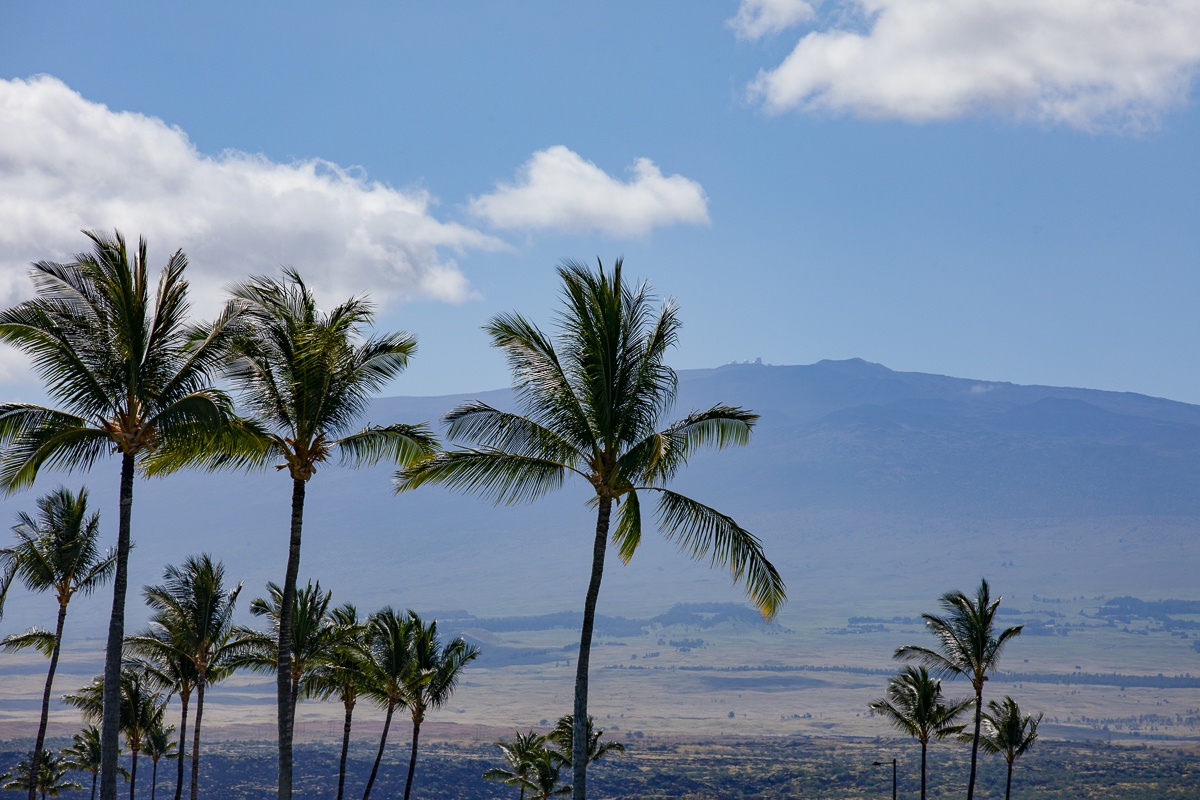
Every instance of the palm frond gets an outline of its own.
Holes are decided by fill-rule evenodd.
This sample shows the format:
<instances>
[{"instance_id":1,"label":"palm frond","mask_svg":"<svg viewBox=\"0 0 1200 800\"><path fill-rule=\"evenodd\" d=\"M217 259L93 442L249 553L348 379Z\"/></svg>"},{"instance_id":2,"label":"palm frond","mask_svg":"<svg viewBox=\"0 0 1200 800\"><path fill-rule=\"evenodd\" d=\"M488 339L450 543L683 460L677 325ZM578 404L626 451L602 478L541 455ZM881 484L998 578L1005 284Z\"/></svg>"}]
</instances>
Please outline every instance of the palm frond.
<instances>
[{"instance_id":1,"label":"palm frond","mask_svg":"<svg viewBox=\"0 0 1200 800\"><path fill-rule=\"evenodd\" d=\"M721 564L728 568L736 581L743 583L747 593L767 621L774 618L785 598L785 585L777 570L767 559L757 538L737 524L733 519L701 503L671 491L656 487L648 487L659 493L659 524L665 535L696 560L709 555L712 565Z\"/></svg>"},{"instance_id":2,"label":"palm frond","mask_svg":"<svg viewBox=\"0 0 1200 800\"><path fill-rule=\"evenodd\" d=\"M514 389L519 403L533 421L570 443L571 449L582 452L593 452L599 445L589 418L549 338L535 325L520 315L514 313L497 315L484 327L494 346L504 350L514 381Z\"/></svg>"},{"instance_id":3,"label":"palm frond","mask_svg":"<svg viewBox=\"0 0 1200 800\"><path fill-rule=\"evenodd\" d=\"M73 415L39 407L20 404L7 404L0 407L0 442L7 441L7 446L0 457L0 484L9 495L31 485L42 466L61 468L69 472L78 469L87 469L114 444L111 437L104 431L88 426L85 421Z\"/></svg>"},{"instance_id":4,"label":"palm frond","mask_svg":"<svg viewBox=\"0 0 1200 800\"><path fill-rule=\"evenodd\" d=\"M454 439L466 439L491 449L529 457L549 459L566 463L577 463L581 457L571 444L554 431L527 417L499 410L481 401L470 401L457 407L443 417L450 437Z\"/></svg>"},{"instance_id":5,"label":"palm frond","mask_svg":"<svg viewBox=\"0 0 1200 800\"><path fill-rule=\"evenodd\" d=\"M10 635L0 640L0 648L5 652L13 652L31 648L37 649L45 658L51 658L56 641L54 633L43 628L33 628L23 633Z\"/></svg>"},{"instance_id":6,"label":"palm frond","mask_svg":"<svg viewBox=\"0 0 1200 800\"><path fill-rule=\"evenodd\" d=\"M642 522L639 496L636 491L630 491L622 497L618 513L617 522L613 532L612 539L618 550L618 554L624 564L628 564L640 543L642 536Z\"/></svg>"},{"instance_id":7,"label":"palm frond","mask_svg":"<svg viewBox=\"0 0 1200 800\"><path fill-rule=\"evenodd\" d=\"M408 491L426 484L438 484L478 494L498 504L512 504L533 501L560 487L568 471L577 471L561 463L552 460L532 458L491 450L467 450L441 453L433 457L416 463L396 473L393 481L397 492Z\"/></svg>"},{"instance_id":8,"label":"palm frond","mask_svg":"<svg viewBox=\"0 0 1200 800\"><path fill-rule=\"evenodd\" d=\"M434 456L439 445L437 438L426 424L394 424L385 426L367 426L360 431L340 439L337 443L343 463L353 466L371 465L385 459L403 466Z\"/></svg>"}]
</instances>

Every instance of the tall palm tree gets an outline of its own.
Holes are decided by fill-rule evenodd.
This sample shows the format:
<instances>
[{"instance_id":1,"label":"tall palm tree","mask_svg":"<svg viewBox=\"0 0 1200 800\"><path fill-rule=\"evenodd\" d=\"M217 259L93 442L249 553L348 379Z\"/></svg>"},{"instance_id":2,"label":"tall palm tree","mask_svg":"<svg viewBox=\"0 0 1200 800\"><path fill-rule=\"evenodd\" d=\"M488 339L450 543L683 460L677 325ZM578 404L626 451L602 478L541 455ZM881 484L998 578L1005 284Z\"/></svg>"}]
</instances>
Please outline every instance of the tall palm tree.
<instances>
[{"instance_id":1,"label":"tall palm tree","mask_svg":"<svg viewBox=\"0 0 1200 800\"><path fill-rule=\"evenodd\" d=\"M982 692L989 673L995 670L1001 653L1008 641L1020 634L1023 626L1010 627L996 634L996 617L1001 598L991 599L989 583L983 579L973 598L957 590L944 594L939 602L947 616L923 614L927 627L938 640L938 650L912 645L902 646L895 651L894 658L919 662L941 677L964 676L970 680L975 694L974 727L972 742L971 764L967 799L973 800L982 714Z\"/></svg>"},{"instance_id":2,"label":"tall palm tree","mask_svg":"<svg viewBox=\"0 0 1200 800\"><path fill-rule=\"evenodd\" d=\"M242 583L230 590L226 588L224 565L207 554L186 558L181 566L169 565L164 571L164 584L144 587L143 592L147 604L154 613L150 622L151 629L162 630L162 637L151 637L168 644L182 656L191 659L195 674L196 705L191 760L190 797L194 800L198 797L201 732L206 688L229 676L248 638L233 624L233 615Z\"/></svg>"},{"instance_id":3,"label":"tall palm tree","mask_svg":"<svg viewBox=\"0 0 1200 800\"><path fill-rule=\"evenodd\" d=\"M93 725L89 725L79 733L74 734L71 746L60 751L60 755L64 758L63 764L70 770L90 773L92 777L91 788L91 800L95 800L97 780L101 763L101 754L100 731Z\"/></svg>"},{"instance_id":4,"label":"tall palm tree","mask_svg":"<svg viewBox=\"0 0 1200 800\"><path fill-rule=\"evenodd\" d=\"M408 610L408 624L411 630L411 660L403 674L403 702L410 711L413 725L410 759L403 800L410 799L417 758L420 728L428 711L443 707L451 697L464 667L479 656L479 648L459 637L442 644L438 636L436 620L425 623L415 612Z\"/></svg>"},{"instance_id":5,"label":"tall palm tree","mask_svg":"<svg viewBox=\"0 0 1200 800\"><path fill-rule=\"evenodd\" d=\"M145 630L138 634L126 638L126 646L129 652L136 656L136 667L156 689L179 697L181 709L178 742L176 746L176 775L174 800L181 800L183 786L186 745L190 699L198 679L194 660L188 651L176 645L174 632L153 621Z\"/></svg>"},{"instance_id":6,"label":"tall palm tree","mask_svg":"<svg viewBox=\"0 0 1200 800\"><path fill-rule=\"evenodd\" d=\"M276 679L279 756L278 798L290 800L292 788L291 620L299 565L306 486L320 465L336 452L343 462L357 467L388 458L402 465L432 452L437 443L425 425L369 425L355 432L352 427L367 408L370 397L403 371L416 348L416 338L404 331L363 339L361 332L373 322L373 305L363 297L352 298L325 314L318 309L314 295L295 270L286 269L282 280L259 276L233 287L229 316L242 309L249 324L235 342L227 372L248 411L263 431L253 442L249 437L233 439L225 458L229 463L260 467L272 462L292 479L291 519L286 572L282 590Z\"/></svg>"},{"instance_id":7,"label":"tall palm tree","mask_svg":"<svg viewBox=\"0 0 1200 800\"><path fill-rule=\"evenodd\" d=\"M481 494L501 504L531 501L560 486L571 473L588 483L596 510L591 575L586 593L575 684L574 720L576 724L573 795L578 800L586 797L585 731L591 639L613 508L619 507L613 538L619 557L627 563L640 543L642 528L641 497L649 492L658 496L658 523L663 533L696 559L706 556L728 568L767 618L774 616L785 598L784 582L764 554L759 540L726 515L665 487L698 447L744 445L758 416L742 408L715 406L659 428L677 393L677 375L663 360L675 342L679 325L674 304L668 301L656 310L648 285L631 286L623 280L620 259L611 274L568 261L559 268L565 306L560 313L557 343L518 313L495 316L485 327L494 346L506 352L522 414L505 412L478 401L462 405L445 416L451 438L474 440L477 448L443 452L404 469L395 476L398 492L433 482Z\"/></svg>"},{"instance_id":8,"label":"tall palm tree","mask_svg":"<svg viewBox=\"0 0 1200 800\"><path fill-rule=\"evenodd\" d=\"M63 631L69 602L76 594L88 595L109 579L115 567L115 552L102 553L99 548L99 513L87 514L87 490L82 488L77 496L64 486L36 501L40 512L37 520L22 511L18 516L18 523L12 528L18 539L17 545L0 550L0 570L10 570L33 592L55 591L58 604L57 620L43 695L40 718L31 763L40 763L44 743L53 683L60 654ZM5 650L18 649L38 641L40 632L10 637L0 641ZM29 800L35 800L37 787L29 786Z\"/></svg>"},{"instance_id":9,"label":"tall palm tree","mask_svg":"<svg viewBox=\"0 0 1200 800\"><path fill-rule=\"evenodd\" d=\"M314 696L313 680L326 661L332 658L339 644L338 637L343 633L334 624L329 612L332 592L321 592L320 583L309 582L305 588L298 590L295 594L291 618L290 699L290 715L294 719L296 706L300 696ZM271 622L271 633L247 632L247 646L237 660L237 667L247 667L258 672L276 673L278 666L278 629L281 618L282 589L273 582L268 582L268 598L256 598L250 602L249 610L254 616L265 617Z\"/></svg>"},{"instance_id":10,"label":"tall palm tree","mask_svg":"<svg viewBox=\"0 0 1200 800\"><path fill-rule=\"evenodd\" d=\"M148 732L161 725L165 710L165 703L159 693L152 691L144 676L130 664L124 664L119 681L120 699L118 706L120 730L131 753L131 765L128 776L130 787L128 800L134 800L135 794L138 756L142 749L143 742ZM80 709L86 722L94 723L102 717L106 709L105 694L106 686L102 676L74 693L63 696L64 702ZM103 763L101 769L101 780L104 775Z\"/></svg>"},{"instance_id":11,"label":"tall palm tree","mask_svg":"<svg viewBox=\"0 0 1200 800\"><path fill-rule=\"evenodd\" d=\"M86 469L108 452L121 454L117 555L104 670L108 709L102 720L103 767L101 774L101 800L116 800L119 690L134 476L137 465L148 471L167 471L203 458L210 435L230 418L231 406L226 396L210 384L224 357L224 340L237 314L233 306L202 335L187 326L186 256L178 250L169 259L151 299L145 239L131 255L120 232L110 237L96 231L84 232L94 247L92 253L79 253L71 263L37 262L31 273L38 296L0 313L0 340L27 353L58 408L22 403L0 403L0 485L9 493L32 485L42 465Z\"/></svg>"},{"instance_id":12,"label":"tall palm tree","mask_svg":"<svg viewBox=\"0 0 1200 800\"><path fill-rule=\"evenodd\" d=\"M63 758L49 751L43 750L36 759L32 753L22 760L10 771L0 776L0 790L23 790L30 789L35 798L39 793L44 800L48 797L56 797L64 791L79 791L83 789L82 785L65 777L71 768ZM36 771L31 768L35 763L40 765Z\"/></svg>"},{"instance_id":13,"label":"tall palm tree","mask_svg":"<svg viewBox=\"0 0 1200 800\"><path fill-rule=\"evenodd\" d=\"M152 779L151 800L155 800L157 784L157 774L158 762L163 758L179 760L179 754L176 743L172 740L172 735L175 730L174 726L163 727L161 723L148 731L144 737L143 746L144 751L152 760Z\"/></svg>"},{"instance_id":14,"label":"tall palm tree","mask_svg":"<svg viewBox=\"0 0 1200 800\"><path fill-rule=\"evenodd\" d=\"M365 656L361 664L363 695L385 710L385 717L378 752L364 789L363 800L369 800L383 754L395 709L404 705L406 701L405 679L412 663L413 631L409 619L386 606L368 619Z\"/></svg>"},{"instance_id":15,"label":"tall palm tree","mask_svg":"<svg viewBox=\"0 0 1200 800\"><path fill-rule=\"evenodd\" d=\"M1037 739L1037 729L1043 716L1040 712L1037 716L1022 716L1019 706L1011 696L1006 696L1002 702L991 700L988 704L988 711L983 713L982 734L979 745L987 752L1002 754L1007 763L1007 772L1005 800L1009 800L1011 792L1012 776L1015 760L1029 750Z\"/></svg>"},{"instance_id":16,"label":"tall palm tree","mask_svg":"<svg viewBox=\"0 0 1200 800\"><path fill-rule=\"evenodd\" d=\"M336 632L336 646L321 663L308 682L314 696L324 699L335 696L342 702L344 710L343 738L339 763L337 800L343 800L348 753L353 715L358 698L363 690L363 662L367 645L367 625L360 620L355 606L348 603L331 610L330 617Z\"/></svg>"},{"instance_id":17,"label":"tall palm tree","mask_svg":"<svg viewBox=\"0 0 1200 800\"><path fill-rule=\"evenodd\" d=\"M500 741L495 743L500 750L507 768L491 768L483 773L484 780L500 781L519 788L519 799L524 800L526 790L531 784L531 777L536 769L535 763L547 750L546 745L547 737L530 729L527 733L516 732L513 741Z\"/></svg>"},{"instance_id":18,"label":"tall palm tree","mask_svg":"<svg viewBox=\"0 0 1200 800\"><path fill-rule=\"evenodd\" d=\"M969 698L947 705L942 701L941 682L931 677L924 666L908 666L889 681L886 698L873 701L869 704L870 711L883 717L897 729L917 739L921 745L921 800L926 799L926 779L927 747L931 737L940 740L960 733L964 726L955 724L956 719L972 704Z\"/></svg>"},{"instance_id":19,"label":"tall palm tree","mask_svg":"<svg viewBox=\"0 0 1200 800\"><path fill-rule=\"evenodd\" d=\"M87 772L92 776L91 785L91 800L95 800L97 781L101 766L101 743L100 730L93 725L88 725L80 733L74 734L71 746L60 751L64 764L70 771ZM128 781L129 774L123 767L119 767L118 773Z\"/></svg>"}]
</instances>

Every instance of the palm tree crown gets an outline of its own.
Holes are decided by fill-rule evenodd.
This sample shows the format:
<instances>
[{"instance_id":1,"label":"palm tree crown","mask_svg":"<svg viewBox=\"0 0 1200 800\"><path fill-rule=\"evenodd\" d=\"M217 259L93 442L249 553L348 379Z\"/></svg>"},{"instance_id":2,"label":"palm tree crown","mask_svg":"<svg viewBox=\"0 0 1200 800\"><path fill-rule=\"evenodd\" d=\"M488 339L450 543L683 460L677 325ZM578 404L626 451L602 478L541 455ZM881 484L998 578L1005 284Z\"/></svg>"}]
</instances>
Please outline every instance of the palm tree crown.
<instances>
[{"instance_id":1,"label":"palm tree crown","mask_svg":"<svg viewBox=\"0 0 1200 800\"><path fill-rule=\"evenodd\" d=\"M18 516L18 524L12 528L18 539L17 545L0 550L0 571L18 576L31 591L39 592L54 589L59 606L42 703L40 720L31 763L40 763L46 732L53 682L59 658L68 603L77 594L89 594L109 579L115 568L115 552L101 553L99 547L99 513L87 514L87 489L77 495L63 487L37 501L40 512L37 521L22 511ZM6 650L45 644L44 631L36 630L25 634L7 637L0 643ZM28 789L30 800L34 800L36 789L32 784Z\"/></svg>"},{"instance_id":2,"label":"palm tree crown","mask_svg":"<svg viewBox=\"0 0 1200 800\"><path fill-rule=\"evenodd\" d=\"M440 708L450 699L465 666L479 655L479 648L469 644L460 637L444 643L439 640L436 620L426 623L414 612L409 609L407 623L410 630L409 661L402 676L402 702L410 711L413 724L413 732L409 767L403 800L409 800L416 766L420 728L429 710Z\"/></svg>"},{"instance_id":3,"label":"palm tree crown","mask_svg":"<svg viewBox=\"0 0 1200 800\"><path fill-rule=\"evenodd\" d=\"M134 798L136 786L137 764L143 740L149 731L161 725L165 709L165 701L158 692L153 691L145 677L130 664L126 664L122 670L119 683L120 695L117 709L120 731L124 736L132 756L131 768L129 772L130 800ZM101 719L106 709L105 684L103 677L99 677L76 692L63 697L64 702L81 710L85 721L93 723ZM103 780L104 768L102 763L100 776Z\"/></svg>"},{"instance_id":4,"label":"palm tree crown","mask_svg":"<svg viewBox=\"0 0 1200 800\"><path fill-rule=\"evenodd\" d=\"M669 301L656 308L648 286L626 284L619 259L611 273L568 261L557 270L563 285L557 342L518 313L497 315L484 327L494 346L506 352L522 414L505 412L475 400L446 415L450 437L475 441L476 448L439 453L396 474L398 492L437 482L506 503L534 500L561 486L568 475L577 475L590 485L597 509L591 578L586 596L577 669L574 717L577 729L573 787L576 799L586 797L583 725L587 715L587 677L592 631L613 505L619 506L613 541L623 562L631 559L642 538L641 496L652 492L658 499L657 522L663 533L696 559L706 557L727 567L767 618L773 617L785 598L784 582L765 556L758 539L726 515L665 487L699 446L745 445L758 415L744 409L717 405L661 427L675 399L678 377L663 359L676 340L679 325L674 304Z\"/></svg>"},{"instance_id":5,"label":"palm tree crown","mask_svg":"<svg viewBox=\"0 0 1200 800\"><path fill-rule=\"evenodd\" d=\"M988 674L996 668L1001 653L1008 641L1020 634L1023 626L1015 626L996 633L996 617L1001 598L991 599L989 583L983 579L973 598L960 591L947 592L939 602L947 616L923 614L927 627L939 641L938 650L917 646L900 646L893 655L899 659L917 661L942 677L962 675L970 680L975 694L975 719L970 776L968 787L968 800L973 798L982 713L982 693Z\"/></svg>"},{"instance_id":6,"label":"palm tree crown","mask_svg":"<svg viewBox=\"0 0 1200 800\"><path fill-rule=\"evenodd\" d=\"M500 749L506 767L488 769L483 775L484 780L501 781L508 785L519 787L519 800L524 800L526 789L535 788L533 776L537 767L536 762L546 753L547 736L531 730L526 733L516 732L513 740L495 742L496 746Z\"/></svg>"},{"instance_id":7,"label":"palm tree crown","mask_svg":"<svg viewBox=\"0 0 1200 800\"><path fill-rule=\"evenodd\" d=\"M567 765L573 764L574 721L573 715L567 714L558 719L553 730L545 737L558 748L551 753ZM600 742L604 731L596 727L594 717L589 715L586 722L587 743L586 748L586 759L589 764L602 759L611 753L625 753L625 747L622 743L613 741Z\"/></svg>"},{"instance_id":8,"label":"palm tree crown","mask_svg":"<svg viewBox=\"0 0 1200 800\"><path fill-rule=\"evenodd\" d=\"M321 592L320 582L309 583L304 589L297 589L293 606L291 644L291 707L294 716L296 703L300 696L312 697L320 694L313 679L326 663L334 657L343 637L351 631L336 626L329 610L332 592ZM238 666L248 667L256 671L274 673L278 667L278 628L281 615L282 589L273 582L268 582L268 598L256 598L250 602L249 610L254 616L267 618L271 624L271 634L249 632L248 646L238 659Z\"/></svg>"},{"instance_id":9,"label":"palm tree crown","mask_svg":"<svg viewBox=\"0 0 1200 800\"><path fill-rule=\"evenodd\" d=\"M1017 702L1010 696L1006 696L1001 703L991 699L988 704L988 711L984 712L980 745L985 752L1003 755L1007 763L1006 800L1010 797L1014 762L1019 757L1026 753L1038 738L1037 730L1043 716L1040 712L1037 716L1023 716Z\"/></svg>"},{"instance_id":10,"label":"palm tree crown","mask_svg":"<svg viewBox=\"0 0 1200 800\"><path fill-rule=\"evenodd\" d=\"M228 676L232 672L237 656L245 646L247 637L233 624L233 614L242 586L241 582L231 590L226 588L224 565L207 554L187 557L181 566L169 565L164 571L164 583L142 589L147 603L154 613L150 622L150 629L160 633L138 641L137 646L153 649L156 643L162 643L182 657L191 660L197 694L191 765L191 798L195 800L198 794L201 730L206 688Z\"/></svg>"},{"instance_id":11,"label":"palm tree crown","mask_svg":"<svg viewBox=\"0 0 1200 800\"><path fill-rule=\"evenodd\" d=\"M921 745L921 799L926 797L926 772L927 746L932 738L943 739L961 732L964 726L955 724L956 719L971 705L970 699L957 701L948 706L942 701L941 682L931 677L925 667L908 666L888 682L887 698L872 701L869 705L870 711L883 717L897 729L918 740Z\"/></svg>"},{"instance_id":12,"label":"palm tree crown","mask_svg":"<svg viewBox=\"0 0 1200 800\"><path fill-rule=\"evenodd\" d=\"M187 326L186 256L179 250L170 257L154 292L147 275L147 247L143 238L131 255L121 233L86 232L94 252L77 254L71 263L37 262L31 273L38 296L0 313L0 340L27 352L57 408L24 403L0 403L0 486L11 492L31 485L42 466L87 469L102 455L112 451L121 455L120 505L113 601L105 657L106 712L101 723L105 765L101 775L101 800L116 800L119 687L134 475L137 464L149 471L166 471L204 459L212 435L230 420L231 404L210 382L224 360L224 342L237 315L234 308L204 330Z\"/></svg>"},{"instance_id":13,"label":"palm tree crown","mask_svg":"<svg viewBox=\"0 0 1200 800\"><path fill-rule=\"evenodd\" d=\"M352 298L325 314L318 309L314 295L295 270L286 269L282 280L258 277L232 287L228 315L237 314L245 323L233 344L226 370L257 428L229 438L218 459L224 463L261 467L274 462L277 470L286 470L293 483L289 549L280 607L277 677L277 722L279 741L278 798L290 800L292 787L291 621L299 565L306 484L335 451L350 466L369 465L387 457L401 465L432 453L437 443L425 425L368 425L356 431L352 427L366 410L371 397L404 370L416 346L416 338L402 331L364 339L361 332L373 321L374 307L363 297Z\"/></svg>"}]
</instances>

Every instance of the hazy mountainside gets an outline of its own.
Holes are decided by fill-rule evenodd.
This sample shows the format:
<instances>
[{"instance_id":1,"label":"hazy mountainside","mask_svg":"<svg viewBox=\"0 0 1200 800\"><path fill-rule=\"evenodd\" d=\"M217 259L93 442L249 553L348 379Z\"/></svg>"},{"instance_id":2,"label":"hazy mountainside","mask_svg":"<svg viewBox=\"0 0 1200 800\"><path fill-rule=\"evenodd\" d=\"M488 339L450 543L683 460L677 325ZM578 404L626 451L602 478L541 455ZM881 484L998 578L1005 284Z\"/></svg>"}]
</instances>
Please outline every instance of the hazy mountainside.
<instances>
[{"instance_id":1,"label":"hazy mountainside","mask_svg":"<svg viewBox=\"0 0 1200 800\"><path fill-rule=\"evenodd\" d=\"M947 588L970 588L985 574L1010 597L1022 593L1194 597L1200 490L1200 407L1133 394L998 383L892 371L879 365L855 360L789 367L742 364L681 373L677 414L718 403L748 406L763 416L749 448L698 454L677 487L729 514L757 533L789 584L788 618L816 604L853 610L862 604L924 610ZM535 505L502 508L434 488L394 497L387 468L351 471L329 466L309 484L301 582L311 576L368 611L385 603L422 609L463 608L478 616L555 612L581 606L593 520L584 486L572 483ZM136 484L130 590L158 580L164 565L203 550L225 560L233 577L245 579L250 597L260 595L266 580L282 580L290 492L287 476L271 470L260 475L188 473ZM652 617L675 602L740 600L725 573L692 563L649 532L630 566L612 559L599 604L603 613ZM467 396L380 398L368 417L373 423L432 421L469 396L511 406L511 394L506 390ZM115 540L117 463L111 460L63 480L72 487L87 482L109 538ZM4 632L39 621L44 600L22 595L11 597ZM0 519L6 525L59 481L48 475L33 490L2 500ZM104 602L79 607L75 626L95 625L107 616ZM140 622L137 603L130 603L131 626Z\"/></svg>"}]
</instances>

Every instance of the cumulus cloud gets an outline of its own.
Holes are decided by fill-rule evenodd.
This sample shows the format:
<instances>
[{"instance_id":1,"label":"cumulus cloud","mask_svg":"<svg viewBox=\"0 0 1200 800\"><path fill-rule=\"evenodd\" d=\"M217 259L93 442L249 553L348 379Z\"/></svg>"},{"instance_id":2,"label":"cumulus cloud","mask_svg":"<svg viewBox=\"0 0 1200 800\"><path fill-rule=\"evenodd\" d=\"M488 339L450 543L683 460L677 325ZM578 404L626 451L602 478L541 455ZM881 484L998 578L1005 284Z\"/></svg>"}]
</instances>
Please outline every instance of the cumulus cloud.
<instances>
[{"instance_id":1,"label":"cumulus cloud","mask_svg":"<svg viewBox=\"0 0 1200 800\"><path fill-rule=\"evenodd\" d=\"M584 231L597 230L616 236L640 236L657 227L679 223L704 224L708 223L707 196L699 183L679 175L665 176L650 159L639 158L630 169L631 180L624 182L607 174L596 165L564 146L558 145L535 153L519 170L516 180L510 184L499 183L493 192L470 199L469 210L497 229Z\"/></svg>"},{"instance_id":2,"label":"cumulus cloud","mask_svg":"<svg viewBox=\"0 0 1200 800\"><path fill-rule=\"evenodd\" d=\"M767 35L780 32L812 19L815 13L811 4L805 0L741 0L737 14L726 23L740 40L757 40Z\"/></svg>"},{"instance_id":3,"label":"cumulus cloud","mask_svg":"<svg viewBox=\"0 0 1200 800\"><path fill-rule=\"evenodd\" d=\"M861 0L837 0L821 11L829 23L804 35L789 56L776 68L762 71L749 89L770 111L813 110L919 122L987 114L1073 126L1085 130L1137 130L1155 126L1163 112L1185 102L1200 64L1200 3L1191 0ZM756 20L746 8L772 4L745 1L739 13Z\"/></svg>"},{"instance_id":4,"label":"cumulus cloud","mask_svg":"<svg viewBox=\"0 0 1200 800\"><path fill-rule=\"evenodd\" d=\"M113 110L85 99L55 78L43 76L27 80L0 80L0 280L0 304L9 305L32 292L27 276L29 261L64 260L89 246L80 229L121 230L129 240L146 235L152 267L158 270L174 250L183 247L191 262L189 272L197 309L206 315L216 308L222 286L252 274L277 274L281 264L295 266L322 296L337 300L366 291L380 303L422 297L453 302L465 299L472 292L464 275L446 254L501 247L500 241L468 226L439 220L432 215L433 198L424 190L394 188L368 179L360 171L317 160L280 164L258 155L229 151L213 157L199 153L182 130L151 117Z\"/></svg>"}]
</instances>

